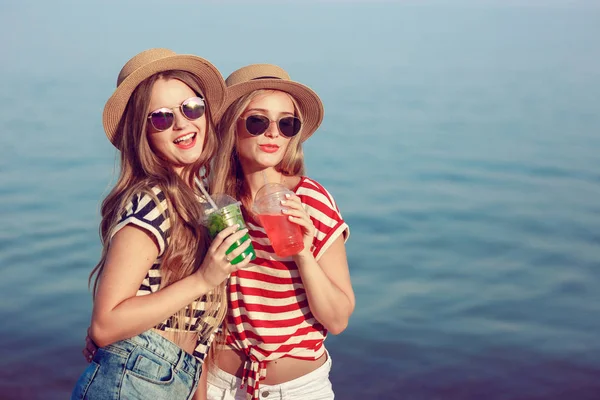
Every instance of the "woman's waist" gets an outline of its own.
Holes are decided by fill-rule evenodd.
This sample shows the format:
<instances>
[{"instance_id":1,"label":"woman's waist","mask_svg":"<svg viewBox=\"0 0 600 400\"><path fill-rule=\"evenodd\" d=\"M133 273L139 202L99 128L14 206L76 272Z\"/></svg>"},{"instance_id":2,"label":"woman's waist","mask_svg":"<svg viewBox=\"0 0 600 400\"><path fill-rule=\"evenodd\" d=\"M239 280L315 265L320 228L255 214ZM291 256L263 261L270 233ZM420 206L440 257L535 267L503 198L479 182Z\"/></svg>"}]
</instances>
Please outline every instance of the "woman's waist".
<instances>
[{"instance_id":1,"label":"woman's waist","mask_svg":"<svg viewBox=\"0 0 600 400\"><path fill-rule=\"evenodd\" d=\"M198 342L198 332L176 330L172 329L168 330L163 330L152 328L151 331L161 336L176 345L187 353L193 356L193 354Z\"/></svg>"},{"instance_id":2,"label":"woman's waist","mask_svg":"<svg viewBox=\"0 0 600 400\"><path fill-rule=\"evenodd\" d=\"M104 354L112 354L126 359L131 357L133 353L147 354L151 353L174 366L183 369L194 377L196 370L199 366L198 360L178 344L167 338L159 331L155 329L150 329L137 335L108 345L102 348L108 352Z\"/></svg>"},{"instance_id":3,"label":"woman's waist","mask_svg":"<svg viewBox=\"0 0 600 400\"><path fill-rule=\"evenodd\" d=\"M266 371L266 378L260 382L263 384L274 385L284 383L303 376L317 369L327 361L326 351L323 345L317 351L306 349L306 352L298 352L294 354L284 354L279 358L267 361L264 361L263 367ZM219 348L216 354L215 363L218 368L230 374L240 378L244 375L244 369L248 360L248 356L241 351L232 348L228 346L224 346Z\"/></svg>"}]
</instances>

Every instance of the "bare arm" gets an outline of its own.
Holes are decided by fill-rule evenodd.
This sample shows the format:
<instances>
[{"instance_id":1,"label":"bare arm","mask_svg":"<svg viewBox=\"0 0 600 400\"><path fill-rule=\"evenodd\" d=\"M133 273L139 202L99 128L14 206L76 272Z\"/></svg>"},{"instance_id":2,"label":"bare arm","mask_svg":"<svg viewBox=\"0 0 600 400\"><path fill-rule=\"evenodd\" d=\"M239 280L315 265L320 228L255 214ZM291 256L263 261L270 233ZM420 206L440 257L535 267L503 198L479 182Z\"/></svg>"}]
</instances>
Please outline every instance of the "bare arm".
<instances>
[{"instance_id":1,"label":"bare arm","mask_svg":"<svg viewBox=\"0 0 600 400\"><path fill-rule=\"evenodd\" d=\"M205 359L200 377L197 389L196 390L193 397L193 400L207 400L207 372L208 374L207 368L206 361Z\"/></svg>"},{"instance_id":2,"label":"bare arm","mask_svg":"<svg viewBox=\"0 0 600 400\"><path fill-rule=\"evenodd\" d=\"M344 242L341 236L334 241L317 262L310 249L314 235L315 229L309 216L303 208L299 198L293 196L285 203L289 210L285 213L291 216L290 220L299 224L303 229L305 241L305 248L298 254L294 256L306 293L310 309L315 318L332 334L340 334L347 326L349 318L355 308L355 298L351 283Z\"/></svg>"},{"instance_id":3,"label":"bare arm","mask_svg":"<svg viewBox=\"0 0 600 400\"><path fill-rule=\"evenodd\" d=\"M235 231L236 227L230 227L222 231L213 241L202 265L197 272L172 284L158 292L143 296L135 296L140 284L158 255L158 248L147 232L133 225L127 225L114 236L111 243L104 268L101 275L93 309L90 336L98 346L102 347L120 340L134 336L160 323L194 300L206 293L226 279L230 272L246 265L249 260L245 260L234 266L225 260L225 250L236 240L245 235L245 230ZM247 246L242 245L235 252L242 248Z\"/></svg>"},{"instance_id":4,"label":"bare arm","mask_svg":"<svg viewBox=\"0 0 600 400\"><path fill-rule=\"evenodd\" d=\"M303 252L294 257L298 267L305 289L310 309L315 318L333 334L339 334L347 327L349 319L355 307L355 298L351 283L344 242L340 235L331 245L317 262L311 252Z\"/></svg>"}]
</instances>

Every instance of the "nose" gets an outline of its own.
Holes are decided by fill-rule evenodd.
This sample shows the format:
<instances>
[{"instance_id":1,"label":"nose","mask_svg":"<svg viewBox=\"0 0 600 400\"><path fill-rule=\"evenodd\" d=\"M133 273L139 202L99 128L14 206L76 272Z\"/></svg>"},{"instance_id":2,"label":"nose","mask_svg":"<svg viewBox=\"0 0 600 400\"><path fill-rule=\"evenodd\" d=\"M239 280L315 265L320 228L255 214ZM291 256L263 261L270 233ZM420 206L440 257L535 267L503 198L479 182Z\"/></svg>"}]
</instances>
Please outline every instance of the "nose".
<instances>
[{"instance_id":1,"label":"nose","mask_svg":"<svg viewBox=\"0 0 600 400\"><path fill-rule=\"evenodd\" d=\"M177 109L175 110L174 111L174 120L173 129L176 130L180 130L184 128L188 125L190 121L181 113L181 110Z\"/></svg>"},{"instance_id":2,"label":"nose","mask_svg":"<svg viewBox=\"0 0 600 400\"><path fill-rule=\"evenodd\" d=\"M280 135L277 121L273 121L271 120L267 129L264 134L269 137L274 138L276 138Z\"/></svg>"}]
</instances>

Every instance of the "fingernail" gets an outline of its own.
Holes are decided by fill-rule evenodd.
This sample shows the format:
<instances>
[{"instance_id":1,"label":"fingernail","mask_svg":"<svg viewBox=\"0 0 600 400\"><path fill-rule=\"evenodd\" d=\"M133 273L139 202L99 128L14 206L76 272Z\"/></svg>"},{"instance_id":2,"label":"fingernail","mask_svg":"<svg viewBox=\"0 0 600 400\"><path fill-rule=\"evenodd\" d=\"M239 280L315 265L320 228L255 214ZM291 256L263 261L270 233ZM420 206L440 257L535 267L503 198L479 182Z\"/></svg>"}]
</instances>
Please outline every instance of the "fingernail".
<instances>
[{"instance_id":1,"label":"fingernail","mask_svg":"<svg viewBox=\"0 0 600 400\"><path fill-rule=\"evenodd\" d=\"M288 211L288 209L286 208L282 208L282 212L285 213L289 212Z\"/></svg>"},{"instance_id":2,"label":"fingernail","mask_svg":"<svg viewBox=\"0 0 600 400\"><path fill-rule=\"evenodd\" d=\"M281 202L282 205L286 204L286 202L287 201L283 200Z\"/></svg>"},{"instance_id":3,"label":"fingernail","mask_svg":"<svg viewBox=\"0 0 600 400\"><path fill-rule=\"evenodd\" d=\"M287 198L290 198L292 196L289 194L285 194L286 199Z\"/></svg>"}]
</instances>

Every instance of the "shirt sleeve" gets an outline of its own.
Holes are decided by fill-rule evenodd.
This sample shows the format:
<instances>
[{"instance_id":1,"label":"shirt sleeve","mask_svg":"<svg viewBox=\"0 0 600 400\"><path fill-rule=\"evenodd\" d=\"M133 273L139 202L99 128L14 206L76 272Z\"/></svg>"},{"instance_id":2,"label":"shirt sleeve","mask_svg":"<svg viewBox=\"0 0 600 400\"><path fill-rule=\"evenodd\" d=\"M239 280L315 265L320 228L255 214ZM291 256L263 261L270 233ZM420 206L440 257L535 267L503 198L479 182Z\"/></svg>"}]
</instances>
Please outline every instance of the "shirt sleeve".
<instances>
[{"instance_id":1,"label":"shirt sleeve","mask_svg":"<svg viewBox=\"0 0 600 400\"><path fill-rule=\"evenodd\" d=\"M325 188L315 181L307 180L297 193L309 214L316 229L312 251L317 261L322 256L333 242L342 234L345 243L349 236L349 227L343 218L339 209L333 197Z\"/></svg>"},{"instance_id":2,"label":"shirt sleeve","mask_svg":"<svg viewBox=\"0 0 600 400\"><path fill-rule=\"evenodd\" d=\"M163 255L168 241L170 230L170 222L168 216L168 207L165 195L161 190L156 187L152 189L154 196L152 196L148 193L139 193L133 196L122 215L120 220L112 231L111 238L120 230L128 224L132 224L142 228L149 232L157 241L159 248L159 258Z\"/></svg>"}]
</instances>

